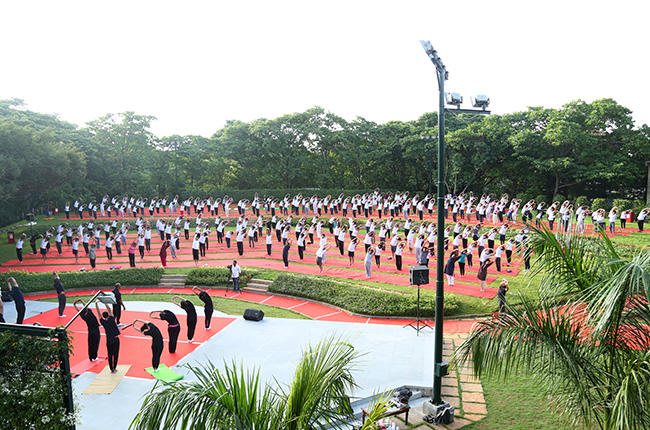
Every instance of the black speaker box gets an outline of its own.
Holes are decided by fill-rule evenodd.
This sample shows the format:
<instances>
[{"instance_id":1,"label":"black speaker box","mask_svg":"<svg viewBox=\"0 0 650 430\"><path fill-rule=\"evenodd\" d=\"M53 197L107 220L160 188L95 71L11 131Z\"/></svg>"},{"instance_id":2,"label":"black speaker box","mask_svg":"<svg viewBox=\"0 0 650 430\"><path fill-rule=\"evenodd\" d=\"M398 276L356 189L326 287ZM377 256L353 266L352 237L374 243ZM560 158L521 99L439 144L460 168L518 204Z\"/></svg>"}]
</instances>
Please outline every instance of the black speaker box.
<instances>
[{"instance_id":1,"label":"black speaker box","mask_svg":"<svg viewBox=\"0 0 650 430\"><path fill-rule=\"evenodd\" d=\"M244 313L244 316L243 314L245 320L254 321L260 321L262 320L264 316L264 312L262 310L247 308Z\"/></svg>"}]
</instances>

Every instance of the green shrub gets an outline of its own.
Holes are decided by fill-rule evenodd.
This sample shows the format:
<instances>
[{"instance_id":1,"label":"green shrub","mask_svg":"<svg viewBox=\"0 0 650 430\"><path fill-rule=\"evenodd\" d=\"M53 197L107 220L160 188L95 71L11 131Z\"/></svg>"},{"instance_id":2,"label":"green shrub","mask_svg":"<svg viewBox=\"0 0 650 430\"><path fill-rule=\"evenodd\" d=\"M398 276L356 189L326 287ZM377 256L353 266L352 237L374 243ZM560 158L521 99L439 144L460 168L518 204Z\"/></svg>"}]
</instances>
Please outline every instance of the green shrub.
<instances>
[{"instance_id":1,"label":"green shrub","mask_svg":"<svg viewBox=\"0 0 650 430\"><path fill-rule=\"evenodd\" d=\"M606 199L602 198L597 198L593 200L591 207L594 211L602 208L608 211L611 207L608 203Z\"/></svg>"},{"instance_id":2,"label":"green shrub","mask_svg":"<svg viewBox=\"0 0 650 430\"><path fill-rule=\"evenodd\" d=\"M228 283L231 271L226 267L196 267L198 268L191 269L186 278L185 283L187 285L210 286L222 285ZM247 281L254 276L257 272L242 268L242 272L240 276L240 285L246 285Z\"/></svg>"},{"instance_id":3,"label":"green shrub","mask_svg":"<svg viewBox=\"0 0 650 430\"><path fill-rule=\"evenodd\" d=\"M590 200L585 196L579 196L576 200L575 206L576 208L582 206L590 206Z\"/></svg>"},{"instance_id":4,"label":"green shrub","mask_svg":"<svg viewBox=\"0 0 650 430\"><path fill-rule=\"evenodd\" d=\"M136 285L158 285L165 269L158 267L156 268L144 268L91 271L59 272L59 276L65 289L80 288L111 287L118 282L125 286ZM23 292L36 292L53 290L54 280L51 272L33 273L28 273L20 271L10 271L5 273L0 273L0 285L6 285L8 277L14 277L18 283Z\"/></svg>"},{"instance_id":5,"label":"green shrub","mask_svg":"<svg viewBox=\"0 0 650 430\"><path fill-rule=\"evenodd\" d=\"M61 430L70 429L78 417L66 411L64 400L67 395L67 383L66 374L59 360L62 354L68 355L71 347L70 342L63 339L55 341L49 338L16 334L11 329L0 333L0 385L2 393L0 397L0 428L7 429L36 429Z\"/></svg>"},{"instance_id":6,"label":"green shrub","mask_svg":"<svg viewBox=\"0 0 650 430\"><path fill-rule=\"evenodd\" d=\"M620 213L621 212L630 209L633 207L633 202L629 200L625 199L614 199L613 202L613 206L618 207Z\"/></svg>"},{"instance_id":7,"label":"green shrub","mask_svg":"<svg viewBox=\"0 0 650 430\"><path fill-rule=\"evenodd\" d=\"M405 294L331 280L290 274L280 274L269 287L270 292L306 298L334 305L355 313L377 316L402 316L415 317L417 312L417 296L415 291L411 294ZM420 316L425 317L435 317L435 300L433 296L423 295L420 300ZM454 295L445 295L445 315L452 315L458 311L459 301Z\"/></svg>"}]
</instances>

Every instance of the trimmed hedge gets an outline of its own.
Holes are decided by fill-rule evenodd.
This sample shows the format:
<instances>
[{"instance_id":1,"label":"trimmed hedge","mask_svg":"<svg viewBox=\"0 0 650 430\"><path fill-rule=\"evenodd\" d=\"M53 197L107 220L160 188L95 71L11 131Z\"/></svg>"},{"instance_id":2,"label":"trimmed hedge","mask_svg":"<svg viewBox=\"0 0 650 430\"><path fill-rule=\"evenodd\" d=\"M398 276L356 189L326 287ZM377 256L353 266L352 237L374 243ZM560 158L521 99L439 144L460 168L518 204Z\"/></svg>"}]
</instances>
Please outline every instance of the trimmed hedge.
<instances>
[{"instance_id":1,"label":"trimmed hedge","mask_svg":"<svg viewBox=\"0 0 650 430\"><path fill-rule=\"evenodd\" d=\"M396 293L343 282L304 276L287 274L280 274L269 287L270 292L306 298L334 305L358 314L377 316L402 316L415 317L417 312L417 295ZM435 298L428 296L420 296L420 317L435 317ZM445 315L453 315L458 311L459 303L457 297L445 294Z\"/></svg>"},{"instance_id":2,"label":"trimmed hedge","mask_svg":"<svg viewBox=\"0 0 650 430\"><path fill-rule=\"evenodd\" d=\"M229 280L230 274L230 270L226 267L196 267L198 268L191 269L185 280L185 285L213 286L226 284ZM240 285L246 285L247 281L253 277L257 272L242 267L242 272L240 276Z\"/></svg>"},{"instance_id":3,"label":"trimmed hedge","mask_svg":"<svg viewBox=\"0 0 650 430\"><path fill-rule=\"evenodd\" d=\"M117 281L123 285L158 285L164 272L163 268L158 267L156 268L136 268L95 271L91 271L59 272L59 276L65 289L78 288L112 287ZM10 271L5 273L0 273L0 283L5 291L8 277L14 277L23 292L27 293L54 290L53 272L32 273L28 273L20 271Z\"/></svg>"}]
</instances>

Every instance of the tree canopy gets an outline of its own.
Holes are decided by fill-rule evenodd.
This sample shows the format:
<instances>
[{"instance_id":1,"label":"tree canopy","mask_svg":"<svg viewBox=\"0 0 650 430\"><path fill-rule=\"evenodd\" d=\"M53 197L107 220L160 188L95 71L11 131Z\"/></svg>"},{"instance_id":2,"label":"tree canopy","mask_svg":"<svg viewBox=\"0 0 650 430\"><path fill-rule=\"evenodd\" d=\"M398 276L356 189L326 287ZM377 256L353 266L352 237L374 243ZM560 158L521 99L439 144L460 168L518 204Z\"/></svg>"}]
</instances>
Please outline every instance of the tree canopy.
<instances>
[{"instance_id":1,"label":"tree canopy","mask_svg":"<svg viewBox=\"0 0 650 430\"><path fill-rule=\"evenodd\" d=\"M150 130L155 117L128 112L110 114L78 127L55 116L28 111L21 99L0 100L0 219L5 222L49 202L60 206L67 200L79 197L87 201L118 194L205 196L224 190L313 188L318 189L397 189L407 191L429 191L430 177L437 175L437 140L429 137L437 136L437 114L428 112L413 122L391 121L379 124L360 117L349 121L318 107L272 119L261 118L250 122L231 120L209 138L194 135L157 137ZM526 199L542 195L549 201L559 194L566 196L636 198L644 194L646 172L645 161L650 159L650 136L647 126L635 127L631 111L608 98L591 102L573 101L558 109L532 107L522 112L486 117L448 112L446 124L446 191L499 192L506 189L511 195Z\"/></svg>"}]
</instances>

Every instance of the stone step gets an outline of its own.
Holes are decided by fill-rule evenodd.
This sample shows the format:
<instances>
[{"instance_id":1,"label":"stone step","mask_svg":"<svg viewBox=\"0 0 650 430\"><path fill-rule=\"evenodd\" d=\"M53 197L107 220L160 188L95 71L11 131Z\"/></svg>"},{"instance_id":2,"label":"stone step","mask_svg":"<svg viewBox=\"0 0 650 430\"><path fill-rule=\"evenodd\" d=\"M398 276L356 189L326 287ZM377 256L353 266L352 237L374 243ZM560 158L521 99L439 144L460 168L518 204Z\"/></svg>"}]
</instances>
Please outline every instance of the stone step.
<instances>
[{"instance_id":1,"label":"stone step","mask_svg":"<svg viewBox=\"0 0 650 430\"><path fill-rule=\"evenodd\" d=\"M161 279L170 280L182 280L184 281L187 277L187 275L181 274L163 274L161 278Z\"/></svg>"},{"instance_id":2,"label":"stone step","mask_svg":"<svg viewBox=\"0 0 650 430\"><path fill-rule=\"evenodd\" d=\"M163 288L185 288L185 280L187 277L187 275L181 274L164 274L161 278L160 283L159 281L158 287Z\"/></svg>"}]
</instances>

